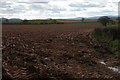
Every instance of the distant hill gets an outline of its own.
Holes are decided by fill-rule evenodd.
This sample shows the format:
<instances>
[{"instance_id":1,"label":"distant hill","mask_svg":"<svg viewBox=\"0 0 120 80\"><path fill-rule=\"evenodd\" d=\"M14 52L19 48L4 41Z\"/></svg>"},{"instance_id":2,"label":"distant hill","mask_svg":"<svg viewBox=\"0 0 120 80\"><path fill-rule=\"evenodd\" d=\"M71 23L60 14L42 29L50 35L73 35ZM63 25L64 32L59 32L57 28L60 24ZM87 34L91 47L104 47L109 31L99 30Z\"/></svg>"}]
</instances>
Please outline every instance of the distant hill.
<instances>
[{"instance_id":1,"label":"distant hill","mask_svg":"<svg viewBox=\"0 0 120 80\"><path fill-rule=\"evenodd\" d=\"M95 16L97 17L92 17L86 18L89 20L95 20L100 18L102 16ZM112 19L117 19L119 17L117 16L107 16Z\"/></svg>"},{"instance_id":2,"label":"distant hill","mask_svg":"<svg viewBox=\"0 0 120 80\"><path fill-rule=\"evenodd\" d=\"M80 20L84 17L79 17L75 18L70 18L66 20Z\"/></svg>"},{"instance_id":3,"label":"distant hill","mask_svg":"<svg viewBox=\"0 0 120 80\"><path fill-rule=\"evenodd\" d=\"M94 17L80 17L72 18L68 18L58 19L60 18L56 19L49 18L45 19L30 19L33 20L82 20L80 19L85 18L85 20L95 20L100 19L98 18L102 16L96 16ZM23 19L15 18L12 18L7 20L11 21L21 21ZM113 19L117 19L119 17L117 16L107 16ZM0 21L2 19L2 21L4 21L8 18L1 18L0 17Z\"/></svg>"},{"instance_id":4,"label":"distant hill","mask_svg":"<svg viewBox=\"0 0 120 80\"><path fill-rule=\"evenodd\" d=\"M21 21L21 19L17 18L13 18L9 19L9 21Z\"/></svg>"},{"instance_id":5,"label":"distant hill","mask_svg":"<svg viewBox=\"0 0 120 80\"><path fill-rule=\"evenodd\" d=\"M113 19L117 19L119 17L117 16L108 16Z\"/></svg>"},{"instance_id":6,"label":"distant hill","mask_svg":"<svg viewBox=\"0 0 120 80\"><path fill-rule=\"evenodd\" d=\"M1 21L6 21L7 18L0 18Z\"/></svg>"},{"instance_id":7,"label":"distant hill","mask_svg":"<svg viewBox=\"0 0 120 80\"><path fill-rule=\"evenodd\" d=\"M80 19L85 18L85 20L96 20L100 18L102 16L96 16L94 17L78 17L74 18L62 19L56 19L59 20L82 20ZM119 17L117 16L107 16L113 19L117 19Z\"/></svg>"},{"instance_id":8,"label":"distant hill","mask_svg":"<svg viewBox=\"0 0 120 80\"><path fill-rule=\"evenodd\" d=\"M23 19L15 18L10 18L12 19L8 19L9 22L10 21L21 21ZM0 20L5 21L7 20L7 19L8 18L0 18Z\"/></svg>"}]
</instances>

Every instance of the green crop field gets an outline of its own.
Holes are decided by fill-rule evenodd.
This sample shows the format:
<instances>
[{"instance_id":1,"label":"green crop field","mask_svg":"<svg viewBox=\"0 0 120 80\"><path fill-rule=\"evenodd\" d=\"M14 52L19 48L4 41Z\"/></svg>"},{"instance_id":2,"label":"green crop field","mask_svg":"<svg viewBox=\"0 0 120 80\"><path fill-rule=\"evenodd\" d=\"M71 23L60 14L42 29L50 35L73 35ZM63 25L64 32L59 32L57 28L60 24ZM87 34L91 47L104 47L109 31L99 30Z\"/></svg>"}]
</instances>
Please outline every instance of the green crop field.
<instances>
[{"instance_id":1,"label":"green crop field","mask_svg":"<svg viewBox=\"0 0 120 80\"><path fill-rule=\"evenodd\" d=\"M66 22L66 24L101 24L99 22L95 21L89 21L85 22Z\"/></svg>"}]
</instances>

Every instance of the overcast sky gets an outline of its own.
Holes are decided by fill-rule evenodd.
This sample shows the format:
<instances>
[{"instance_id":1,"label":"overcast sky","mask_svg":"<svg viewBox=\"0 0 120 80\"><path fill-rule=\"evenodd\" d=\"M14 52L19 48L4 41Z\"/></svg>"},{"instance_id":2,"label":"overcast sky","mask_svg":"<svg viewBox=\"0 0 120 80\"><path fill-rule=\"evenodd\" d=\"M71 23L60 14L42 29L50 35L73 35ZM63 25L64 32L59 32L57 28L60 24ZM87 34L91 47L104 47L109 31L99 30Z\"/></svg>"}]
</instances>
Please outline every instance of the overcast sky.
<instances>
[{"instance_id":1,"label":"overcast sky","mask_svg":"<svg viewBox=\"0 0 120 80\"><path fill-rule=\"evenodd\" d=\"M82 17L86 17L103 16L108 15L113 16L117 16L118 14L118 4L119 0L0 0L0 17L10 18L14 18L29 19L37 19L54 18L67 18Z\"/></svg>"}]
</instances>

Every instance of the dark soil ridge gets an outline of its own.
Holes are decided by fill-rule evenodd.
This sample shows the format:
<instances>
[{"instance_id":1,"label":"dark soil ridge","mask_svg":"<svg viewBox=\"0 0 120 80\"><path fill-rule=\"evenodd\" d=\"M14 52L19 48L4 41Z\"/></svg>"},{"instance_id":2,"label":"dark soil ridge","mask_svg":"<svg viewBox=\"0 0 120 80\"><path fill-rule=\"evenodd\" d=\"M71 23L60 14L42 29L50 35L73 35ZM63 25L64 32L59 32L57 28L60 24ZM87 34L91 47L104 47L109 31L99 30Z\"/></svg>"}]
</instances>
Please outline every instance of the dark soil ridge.
<instances>
[{"instance_id":1,"label":"dark soil ridge","mask_svg":"<svg viewBox=\"0 0 120 80\"><path fill-rule=\"evenodd\" d=\"M3 77L5 76L6 78L10 78L14 80L15 79L16 80L17 79L22 80L24 76L24 80L30 79L32 80L32 79L36 78L37 79L43 77L44 80L46 75L46 78L47 76L47 72L48 74L49 75L51 72L51 70L49 74L49 70L45 71L45 75L40 76L42 77L38 76L37 78L37 75L32 73L32 76L29 72L23 71L27 69L20 69L20 71L13 74L12 74L7 70L6 70L8 66L3 63L3 73L5 73L5 75ZM99 55L101 55L102 56L98 56L98 54L97 55L97 56L94 55L93 57L91 53L91 56L90 56L81 60L83 61L78 63L83 64L89 64L89 66L93 66L97 64L97 65L101 66L97 61L104 58L103 57L103 56L100 54ZM56 75L56 73L52 73L52 77L53 76L55 77L53 79L48 76L48 78L45 79L49 79L54 80L55 79L56 80L60 79L61 80L65 80L69 78L70 79L69 77L73 76L69 74L71 73L67 73L63 71L61 73L61 70L59 74L58 70ZM105 78L103 77L95 78L94 76L93 78L89 76L90 77L86 76L88 77L83 76L85 77L81 78L83 77L79 78L81 77L77 78L73 78L75 77L71 78L71 80L78 79L78 80L81 79L87 79L87 77L90 79L96 79ZM63 56L67 58L67 56L70 60L70 58L77 59L78 60L80 59L78 58L79 59L75 58L78 56L77 55L80 56L84 56L82 55L78 54L77 53L76 57L74 55L74 57L69 55ZM92 45L91 47L96 48L92 46L94 45L92 44L88 44L92 42L92 41L89 42L87 38L87 41L84 42L88 45ZM111 76L112 77L108 76L110 77L105 79L107 79L116 80L117 78L117 74L115 79L113 75L113 77ZM42 63L44 66L45 68L46 63L45 65L44 60ZM55 68L52 69L51 67L52 71L53 72L54 72ZM108 52L105 48L105 54L107 52ZM87 52L83 51L82 51L83 54ZM16 76L14 75L18 73L20 75L16 75ZM24 75L20 73L26 73ZM103 50L104 48L102 47L101 49ZM86 35L84 36L89 36L87 35ZM88 57L89 60L87 60ZM32 70L34 68L33 66ZM48 68L50 68L49 66ZM104 57L105 59L105 56ZM7 71L9 72L6 72ZM31 78L30 77L31 75ZM26 79L25 78L26 76Z\"/></svg>"}]
</instances>

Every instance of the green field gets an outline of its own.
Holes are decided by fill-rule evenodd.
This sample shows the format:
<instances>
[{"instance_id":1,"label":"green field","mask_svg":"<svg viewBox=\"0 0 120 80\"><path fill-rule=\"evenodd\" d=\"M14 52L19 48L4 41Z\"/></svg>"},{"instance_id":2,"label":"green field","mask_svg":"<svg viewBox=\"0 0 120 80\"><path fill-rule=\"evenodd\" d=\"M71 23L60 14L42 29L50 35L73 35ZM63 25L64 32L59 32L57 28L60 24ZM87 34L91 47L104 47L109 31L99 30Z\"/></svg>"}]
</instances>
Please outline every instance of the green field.
<instances>
[{"instance_id":1,"label":"green field","mask_svg":"<svg viewBox=\"0 0 120 80\"><path fill-rule=\"evenodd\" d=\"M66 22L66 24L101 24L99 22L95 21L89 21L85 22Z\"/></svg>"},{"instance_id":2,"label":"green field","mask_svg":"<svg viewBox=\"0 0 120 80\"><path fill-rule=\"evenodd\" d=\"M91 21L77 22L59 22L56 20L27 20L27 22L19 21L6 21L8 22L4 21L3 20L2 24L100 24L100 22L95 21ZM113 24L109 23L108 26L115 27L113 26L118 26L118 24L117 23Z\"/></svg>"}]
</instances>

